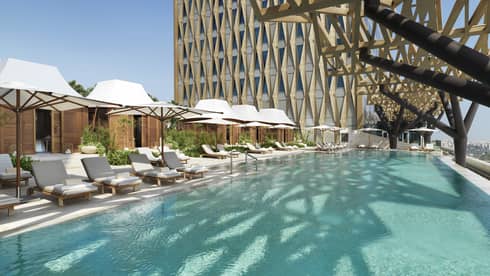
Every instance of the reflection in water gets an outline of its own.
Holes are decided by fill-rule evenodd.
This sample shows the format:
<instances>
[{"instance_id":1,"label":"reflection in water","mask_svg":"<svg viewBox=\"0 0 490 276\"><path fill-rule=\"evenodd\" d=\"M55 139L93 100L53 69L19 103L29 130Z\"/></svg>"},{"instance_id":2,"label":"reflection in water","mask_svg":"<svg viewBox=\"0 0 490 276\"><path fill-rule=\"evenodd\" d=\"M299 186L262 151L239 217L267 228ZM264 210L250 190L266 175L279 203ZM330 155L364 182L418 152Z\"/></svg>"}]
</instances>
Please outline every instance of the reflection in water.
<instances>
[{"instance_id":1,"label":"reflection in water","mask_svg":"<svg viewBox=\"0 0 490 276\"><path fill-rule=\"evenodd\" d=\"M242 177L225 179L223 185L201 188L190 192L170 195L144 203L121 207L110 212L0 240L0 274L51 274L59 272L72 275L102 274L107 275L133 274L208 275L317 275L374 274L389 275L422 274L440 275L453 274L485 275L490 273L490 199L441 162L425 155L391 152L369 152L365 151L339 155L309 154L264 162L259 168L259 172Z\"/></svg>"}]
</instances>

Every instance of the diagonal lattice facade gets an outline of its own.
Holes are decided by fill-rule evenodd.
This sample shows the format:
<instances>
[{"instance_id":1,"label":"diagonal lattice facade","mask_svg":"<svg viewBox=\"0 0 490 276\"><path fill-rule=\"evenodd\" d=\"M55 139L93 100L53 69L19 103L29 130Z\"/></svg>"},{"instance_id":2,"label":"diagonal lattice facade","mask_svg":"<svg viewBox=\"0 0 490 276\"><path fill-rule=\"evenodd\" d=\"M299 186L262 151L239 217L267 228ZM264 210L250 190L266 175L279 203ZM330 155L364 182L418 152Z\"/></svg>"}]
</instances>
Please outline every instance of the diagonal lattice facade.
<instances>
[{"instance_id":1,"label":"diagonal lattice facade","mask_svg":"<svg viewBox=\"0 0 490 276\"><path fill-rule=\"evenodd\" d=\"M179 104L194 106L200 99L213 98L222 98L233 104L252 104L260 108L281 108L297 123L303 127L325 123L345 127L358 128L362 122L363 104L365 99L354 91L354 77L347 75L339 75L329 74L324 58L318 51L314 29L311 24L301 23L291 23L259 22L254 14L250 1L228 0L175 0L174 5L175 88L174 97Z\"/></svg>"}]
</instances>

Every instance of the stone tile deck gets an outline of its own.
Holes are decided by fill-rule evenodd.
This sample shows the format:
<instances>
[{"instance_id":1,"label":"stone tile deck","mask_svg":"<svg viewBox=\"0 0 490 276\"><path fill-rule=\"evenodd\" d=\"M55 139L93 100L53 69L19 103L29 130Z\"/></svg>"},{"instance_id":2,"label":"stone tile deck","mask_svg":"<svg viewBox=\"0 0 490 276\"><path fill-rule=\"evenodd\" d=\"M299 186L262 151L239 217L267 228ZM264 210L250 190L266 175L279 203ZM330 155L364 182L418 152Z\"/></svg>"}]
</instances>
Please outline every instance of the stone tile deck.
<instances>
[{"instance_id":1,"label":"stone tile deck","mask_svg":"<svg viewBox=\"0 0 490 276\"><path fill-rule=\"evenodd\" d=\"M36 194L37 198L35 198L26 203L16 206L14 215L8 218L6 210L0 210L0 236L9 236L78 218L113 208L129 203L140 201L150 198L157 197L166 194L189 190L198 187L218 183L221 179L238 176L238 174L234 174L230 175L229 165L231 159L191 158L188 163L203 165L210 168L210 172L206 174L204 178L189 180L179 179L176 184L160 187L151 183L143 183L138 191L124 193L113 196L109 193L93 195L92 200L77 199L67 200L63 208L58 207L55 200L51 199L40 194ZM84 177L86 177L80 159L90 156L88 155L74 154L69 155L59 154L44 155L33 156L37 160L53 160L62 159L69 174ZM300 154L305 150L289 151L276 151L271 154L254 154L260 160L275 158L295 154ZM237 165L245 161L245 154L240 154L239 158L233 158L233 166ZM0 189L0 193L15 195L15 189L11 187L9 188ZM129 171L131 166L114 166L115 169L123 171ZM24 186L23 193L27 189Z\"/></svg>"}]
</instances>

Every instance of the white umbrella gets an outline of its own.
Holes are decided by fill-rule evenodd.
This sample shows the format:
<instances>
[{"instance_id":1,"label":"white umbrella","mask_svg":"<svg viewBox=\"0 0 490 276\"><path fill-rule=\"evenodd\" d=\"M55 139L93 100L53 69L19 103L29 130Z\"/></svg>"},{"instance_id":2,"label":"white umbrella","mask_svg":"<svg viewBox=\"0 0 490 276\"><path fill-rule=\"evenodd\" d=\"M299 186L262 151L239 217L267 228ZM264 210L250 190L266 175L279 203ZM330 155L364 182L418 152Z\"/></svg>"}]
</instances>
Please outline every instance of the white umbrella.
<instances>
[{"instance_id":1,"label":"white umbrella","mask_svg":"<svg viewBox=\"0 0 490 276\"><path fill-rule=\"evenodd\" d=\"M9 110L16 114L16 195L20 198L20 158L22 154L22 129L21 125L23 112L38 109L42 109L56 111L64 111L86 107L102 105L118 107L119 105L98 101L91 100L83 97L70 87L57 68L52 66L13 59L8 59L0 65L0 106Z\"/></svg>"},{"instance_id":2,"label":"white umbrella","mask_svg":"<svg viewBox=\"0 0 490 276\"><path fill-rule=\"evenodd\" d=\"M277 125L272 126L269 128L274 129L295 129L295 127L283 124L279 124Z\"/></svg>"},{"instance_id":3,"label":"white umbrella","mask_svg":"<svg viewBox=\"0 0 490 276\"><path fill-rule=\"evenodd\" d=\"M257 122L252 122L244 124L245 127L272 127L270 126L272 125L263 123Z\"/></svg>"},{"instance_id":4,"label":"white umbrella","mask_svg":"<svg viewBox=\"0 0 490 276\"><path fill-rule=\"evenodd\" d=\"M219 118L212 118L205 120L197 121L185 122L188 123L202 124L221 125L227 125L225 126L232 125L238 125L238 123L226 120ZM216 141L217 143L218 134L216 131Z\"/></svg>"},{"instance_id":5,"label":"white umbrella","mask_svg":"<svg viewBox=\"0 0 490 276\"><path fill-rule=\"evenodd\" d=\"M319 126L315 126L310 129L319 130L328 130L332 128L332 126L324 125L317 125Z\"/></svg>"},{"instance_id":6,"label":"white umbrella","mask_svg":"<svg viewBox=\"0 0 490 276\"><path fill-rule=\"evenodd\" d=\"M160 136L161 142L161 152L163 155L164 149L164 140L165 122L171 119L176 118L181 119L185 119L191 116L201 115L205 113L211 112L212 111L203 110L176 105L162 101L157 101L159 102L154 102L136 105L126 106L122 108L108 112L109 115L143 115L152 117L160 121L161 137Z\"/></svg>"},{"instance_id":7,"label":"white umbrella","mask_svg":"<svg viewBox=\"0 0 490 276\"><path fill-rule=\"evenodd\" d=\"M425 140L423 136L421 135L424 133L432 133L438 131L437 129L433 129L425 127L421 127L419 128L411 129L408 131L419 132L421 133L419 134L421 142L421 146L425 147Z\"/></svg>"}]
</instances>

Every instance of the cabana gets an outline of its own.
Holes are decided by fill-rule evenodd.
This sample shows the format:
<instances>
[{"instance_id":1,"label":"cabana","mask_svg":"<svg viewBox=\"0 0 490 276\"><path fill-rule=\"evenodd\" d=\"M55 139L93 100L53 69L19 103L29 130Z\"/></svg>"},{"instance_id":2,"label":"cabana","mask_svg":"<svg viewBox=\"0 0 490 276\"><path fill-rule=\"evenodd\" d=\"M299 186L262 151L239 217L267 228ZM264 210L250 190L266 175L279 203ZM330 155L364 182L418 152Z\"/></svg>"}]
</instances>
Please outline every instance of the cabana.
<instances>
[{"instance_id":1,"label":"cabana","mask_svg":"<svg viewBox=\"0 0 490 276\"><path fill-rule=\"evenodd\" d=\"M201 120L214 119L224 119L234 117L232 108L230 106L227 101L218 99L203 99L198 102L194 108L198 110L206 110L214 113L207 113L189 117L184 122L197 122ZM185 129L192 129L198 131L215 132L218 145L219 144L223 144L227 142L233 143L238 140L238 135L234 128L229 125L217 124L204 124L206 129L200 129L198 124L184 124L181 126Z\"/></svg>"},{"instance_id":2,"label":"cabana","mask_svg":"<svg viewBox=\"0 0 490 276\"><path fill-rule=\"evenodd\" d=\"M275 125L285 125L293 127L296 125L286 114L283 110L279 109L271 108L261 109L260 108L259 115L261 119L261 122L268 124ZM287 142L294 140L294 131L291 129L281 128L276 129L271 129L276 131L277 139L278 141ZM261 135L262 140L264 135Z\"/></svg>"},{"instance_id":3,"label":"cabana","mask_svg":"<svg viewBox=\"0 0 490 276\"><path fill-rule=\"evenodd\" d=\"M257 110L255 106L249 105L234 105L230 108L232 108L232 115L226 118L227 119L235 121L242 123L239 128L233 128L237 138L245 132L243 129L247 128L249 137L251 138L253 142L258 142L260 137L261 137L259 133L262 129L259 127L266 127L271 126L267 124L263 125L256 125L261 123L259 122L263 121ZM234 142L238 142L238 140Z\"/></svg>"},{"instance_id":4,"label":"cabana","mask_svg":"<svg viewBox=\"0 0 490 276\"><path fill-rule=\"evenodd\" d=\"M99 126L108 127L114 135L116 146L120 148L149 147L158 146L161 129L159 121L143 114L120 114L109 116L108 113L113 110L105 106L89 109L89 121L94 126ZM93 91L86 97L90 99L114 103L124 106L144 105L154 103L152 99L141 84L122 80L107 80L98 82Z\"/></svg>"},{"instance_id":5,"label":"cabana","mask_svg":"<svg viewBox=\"0 0 490 276\"><path fill-rule=\"evenodd\" d=\"M22 142L24 137L23 133L25 129L29 130L29 126L22 118L25 113L41 109L42 110L61 112L76 109L103 104L112 106L108 103L90 100L83 97L70 87L56 67L47 65L13 59L9 59L0 65L0 106L15 113L15 141L16 161L16 172L17 178L16 182L17 190L16 188L17 197L20 197L20 176L21 172L20 163L20 158L24 152ZM63 140L61 136L59 143L61 144ZM118 105L112 105L114 107Z\"/></svg>"}]
</instances>

